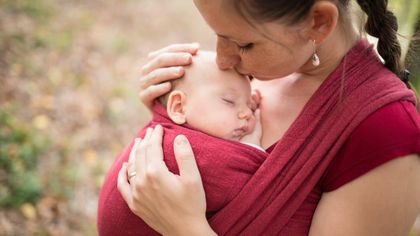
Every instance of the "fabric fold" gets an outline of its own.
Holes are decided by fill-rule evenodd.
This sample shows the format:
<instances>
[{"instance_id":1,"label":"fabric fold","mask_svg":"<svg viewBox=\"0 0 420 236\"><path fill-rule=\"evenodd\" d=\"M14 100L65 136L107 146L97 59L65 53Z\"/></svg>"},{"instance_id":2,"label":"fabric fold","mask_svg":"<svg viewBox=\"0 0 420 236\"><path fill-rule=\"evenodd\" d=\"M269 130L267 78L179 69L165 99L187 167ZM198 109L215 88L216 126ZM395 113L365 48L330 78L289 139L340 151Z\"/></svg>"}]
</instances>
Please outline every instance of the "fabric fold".
<instances>
[{"instance_id":1,"label":"fabric fold","mask_svg":"<svg viewBox=\"0 0 420 236\"><path fill-rule=\"evenodd\" d=\"M372 46L365 40L360 40L343 59L339 66L328 77L313 95L279 142L258 170L247 183L239 194L225 207L209 220L213 229L221 235L279 235L290 218L299 207L319 180L329 164L353 130L369 115L385 105L395 101L404 100L416 103L415 96L396 75L385 68L377 56Z\"/></svg>"},{"instance_id":2,"label":"fabric fold","mask_svg":"<svg viewBox=\"0 0 420 236\"><path fill-rule=\"evenodd\" d=\"M146 127L153 127L160 123L164 128L164 136L163 145L166 164L171 172L178 173L173 151L173 140L179 134L184 134L190 141L199 167L206 193L207 206L207 217L212 228L220 235L281 235L285 226L317 183L327 167L354 129L368 116L383 106L396 101L405 100L416 103L415 95L397 76L384 67L370 44L365 40L360 40L312 96L290 127L269 154L244 144L223 140L207 135L188 126L179 126L172 123L167 116L165 109L157 104L154 108L154 118ZM107 176L100 195L98 214L98 227L100 235L116 235L123 230L125 235L159 235L131 212L116 189L117 174L123 162L127 161L132 144L130 144L116 160ZM136 136L144 137L145 128Z\"/></svg>"},{"instance_id":3,"label":"fabric fold","mask_svg":"<svg viewBox=\"0 0 420 236\"><path fill-rule=\"evenodd\" d=\"M164 132L163 142L164 158L165 163L170 171L178 175L179 172L174 154L173 143L176 136L182 134L187 137L192 147L202 179L206 195L207 209L206 213L208 218L212 217L232 200L262 164L268 155L266 152L251 146L234 141L225 140L206 134L187 125L180 126L175 124L170 120L164 107L159 103L155 103L153 109L153 119L136 135L143 138L148 127L154 127L158 124L162 125ZM160 235L148 226L139 218L131 213L117 190L116 183L118 170L120 169L123 162L127 161L133 144L131 144L127 149L118 156L105 180L101 193L99 204L98 225L99 235L116 235L120 234L123 229L124 235Z\"/></svg>"}]
</instances>

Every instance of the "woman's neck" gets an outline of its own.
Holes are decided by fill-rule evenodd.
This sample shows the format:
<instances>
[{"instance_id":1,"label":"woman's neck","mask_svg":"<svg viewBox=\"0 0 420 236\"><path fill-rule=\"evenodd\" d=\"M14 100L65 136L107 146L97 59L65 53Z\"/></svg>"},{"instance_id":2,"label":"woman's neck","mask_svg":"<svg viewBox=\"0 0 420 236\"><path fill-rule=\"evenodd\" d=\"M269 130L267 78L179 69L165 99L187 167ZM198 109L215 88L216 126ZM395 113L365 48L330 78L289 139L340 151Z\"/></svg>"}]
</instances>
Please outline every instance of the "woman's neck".
<instances>
[{"instance_id":1,"label":"woman's neck","mask_svg":"<svg viewBox=\"0 0 420 236\"><path fill-rule=\"evenodd\" d=\"M253 81L252 87L259 90L263 95L262 104L260 104L262 119L263 131L262 145L266 148L281 138L291 124L296 118L303 107L323 82L335 69L339 64L343 58L359 40L359 36L354 31L350 37L339 38L344 32L334 34L320 46L317 51L321 61L321 66L314 68L310 61L308 67L312 69L300 73L296 73L280 79L268 81Z\"/></svg>"}]
</instances>

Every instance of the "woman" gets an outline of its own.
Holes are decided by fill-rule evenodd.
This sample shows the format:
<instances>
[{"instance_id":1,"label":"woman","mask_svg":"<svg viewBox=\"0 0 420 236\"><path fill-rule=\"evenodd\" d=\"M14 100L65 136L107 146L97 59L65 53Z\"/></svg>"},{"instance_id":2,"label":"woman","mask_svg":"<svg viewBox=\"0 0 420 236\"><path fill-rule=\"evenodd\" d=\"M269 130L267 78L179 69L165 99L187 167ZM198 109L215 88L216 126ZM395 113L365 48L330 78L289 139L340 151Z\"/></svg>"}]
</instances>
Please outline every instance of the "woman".
<instances>
[{"instance_id":1,"label":"woman","mask_svg":"<svg viewBox=\"0 0 420 236\"><path fill-rule=\"evenodd\" d=\"M234 68L240 73L258 78L254 85L262 94L261 109L263 132L262 145L272 153L267 163L282 163L265 168L268 179L276 168L280 169L268 183L260 182L270 194L257 193L264 203L249 201L253 204L238 216L241 207L233 206L231 217L224 217L208 222L205 216L205 198L199 172L187 139L180 134L173 143L180 171L179 177L171 174L164 165L161 145L162 129L158 127L140 143L135 163L123 166L119 172L118 188L131 210L157 231L165 235L212 235L216 234L275 235L406 235L420 209L420 161L417 154L420 150L420 121L412 97L396 95L407 91L396 82L396 75L401 75L402 67L400 63L401 50L396 37L397 24L395 16L387 10L387 0L357 0L358 4L368 15L366 33L379 38L378 51L384 61L385 68L375 59L373 53L352 26L348 0L326 1L278 1L246 0L240 1L218 0L194 0L195 4L206 21L217 34L217 62L220 69ZM182 76L183 70L177 67L191 63L191 55L198 51L195 45L174 45L151 54L151 61L143 67L141 99L149 106L154 99L171 89L168 80ZM386 100L388 96L375 86L381 86L394 94L394 99ZM346 125L339 125L353 113L364 114L347 121ZM298 152L290 153L295 159L280 155L289 153L286 145ZM322 149L315 149L323 144L323 139L332 141ZM342 129L335 137L329 135L337 132L335 128ZM297 185L285 183L288 178ZM312 153L305 156L297 151ZM293 141L301 145L295 149ZM336 98L334 105L327 103ZM254 185L256 193L260 186ZM237 220L230 225L232 217ZM248 196L238 197L249 200Z\"/></svg>"}]
</instances>

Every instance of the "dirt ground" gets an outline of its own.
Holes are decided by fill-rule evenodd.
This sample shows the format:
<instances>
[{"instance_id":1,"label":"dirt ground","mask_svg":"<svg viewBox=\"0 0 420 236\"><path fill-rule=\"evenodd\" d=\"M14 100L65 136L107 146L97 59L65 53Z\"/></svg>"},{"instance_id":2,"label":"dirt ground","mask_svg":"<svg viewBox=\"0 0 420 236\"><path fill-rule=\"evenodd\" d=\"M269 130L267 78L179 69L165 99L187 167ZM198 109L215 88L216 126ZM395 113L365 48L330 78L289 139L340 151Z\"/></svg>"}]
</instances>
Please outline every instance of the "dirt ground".
<instances>
[{"instance_id":1,"label":"dirt ground","mask_svg":"<svg viewBox=\"0 0 420 236\"><path fill-rule=\"evenodd\" d=\"M28 202L16 208L0 208L0 235L96 235L96 213L98 193L104 177L114 158L132 138L140 127L150 118L150 113L138 102L137 86L140 68L146 60L147 53L172 43L199 42L204 49L214 50L215 37L194 8L192 1L148 0L15 0L0 0L0 105L2 110L13 115L17 125L28 127L38 138L48 140L37 160L38 164L34 177L39 180L42 192L35 202ZM3 174L0 170L0 182Z\"/></svg>"},{"instance_id":2,"label":"dirt ground","mask_svg":"<svg viewBox=\"0 0 420 236\"><path fill-rule=\"evenodd\" d=\"M48 140L48 144L38 158L38 167L36 175L42 186L41 196L36 203L27 203L16 209L0 209L0 235L96 235L96 212L98 193L106 171L119 151L130 141L137 130L151 117L138 100L137 87L139 72L148 52L172 43L183 42L200 42L203 48L212 49L215 37L205 24L190 1L157 0L153 1L118 0L63 1L45 0L0 1L0 19L1 35L0 102L2 109L15 117L19 125L29 124L34 132Z\"/></svg>"}]
</instances>

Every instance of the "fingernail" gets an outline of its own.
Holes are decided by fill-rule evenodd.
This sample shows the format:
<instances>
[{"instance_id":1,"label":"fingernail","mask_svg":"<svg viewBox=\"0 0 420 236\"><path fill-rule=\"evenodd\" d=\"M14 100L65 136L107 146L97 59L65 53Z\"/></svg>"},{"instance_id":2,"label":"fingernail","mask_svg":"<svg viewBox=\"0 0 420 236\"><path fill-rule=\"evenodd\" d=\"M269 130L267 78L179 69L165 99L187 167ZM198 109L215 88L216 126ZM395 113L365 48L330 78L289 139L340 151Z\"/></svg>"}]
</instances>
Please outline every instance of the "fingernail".
<instances>
[{"instance_id":1,"label":"fingernail","mask_svg":"<svg viewBox=\"0 0 420 236\"><path fill-rule=\"evenodd\" d=\"M182 146L180 145L184 145L188 143L188 141L184 135L178 135L176 138L175 142L177 143L175 144Z\"/></svg>"},{"instance_id":2,"label":"fingernail","mask_svg":"<svg viewBox=\"0 0 420 236\"><path fill-rule=\"evenodd\" d=\"M190 60L191 55L189 54L185 54L183 57L183 59L187 61Z\"/></svg>"},{"instance_id":3,"label":"fingernail","mask_svg":"<svg viewBox=\"0 0 420 236\"><path fill-rule=\"evenodd\" d=\"M172 86L170 82L165 82L161 85L164 87L166 88L164 89L170 89L171 87Z\"/></svg>"},{"instance_id":4,"label":"fingernail","mask_svg":"<svg viewBox=\"0 0 420 236\"><path fill-rule=\"evenodd\" d=\"M184 67L177 67L176 70L176 74L180 74L182 72L183 68Z\"/></svg>"}]
</instances>

